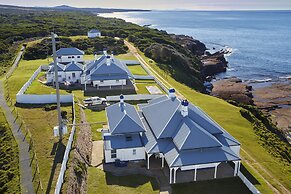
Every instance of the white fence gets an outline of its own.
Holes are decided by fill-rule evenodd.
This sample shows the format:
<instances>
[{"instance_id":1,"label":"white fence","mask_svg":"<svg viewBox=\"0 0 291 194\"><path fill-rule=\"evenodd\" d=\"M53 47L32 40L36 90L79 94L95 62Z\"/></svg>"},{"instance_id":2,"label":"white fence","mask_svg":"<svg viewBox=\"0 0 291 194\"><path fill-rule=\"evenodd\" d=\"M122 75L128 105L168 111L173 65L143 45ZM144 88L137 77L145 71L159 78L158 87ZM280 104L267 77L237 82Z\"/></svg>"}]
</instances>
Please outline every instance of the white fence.
<instances>
[{"instance_id":1,"label":"white fence","mask_svg":"<svg viewBox=\"0 0 291 194\"><path fill-rule=\"evenodd\" d=\"M30 78L22 87L16 95L16 101L17 103L26 104L47 104L56 103L57 101L56 95L54 94L46 94L42 95L34 94L25 94L26 91L35 79L38 76L42 69L46 69L46 66L40 66L33 74ZM60 102L63 103L72 103L73 101L73 95L60 95Z\"/></svg>"},{"instance_id":2,"label":"white fence","mask_svg":"<svg viewBox=\"0 0 291 194\"><path fill-rule=\"evenodd\" d=\"M160 97L164 95L154 94L135 94L133 95L124 95L124 100L131 101L148 100L154 99ZM120 96L106 96L106 100L109 101L118 101L120 100Z\"/></svg>"},{"instance_id":3,"label":"white fence","mask_svg":"<svg viewBox=\"0 0 291 194\"><path fill-rule=\"evenodd\" d=\"M238 175L243 182L253 194L260 194L260 192L247 178L239 171Z\"/></svg>"},{"instance_id":4,"label":"white fence","mask_svg":"<svg viewBox=\"0 0 291 194\"><path fill-rule=\"evenodd\" d=\"M63 158L63 159L60 171L56 185L55 192L55 194L59 194L61 190L64 179L65 173L67 167L67 163L69 158L69 154L71 150L73 141L74 140L75 128L76 121L75 116L75 103L73 103L73 124L69 138L66 148Z\"/></svg>"}]
</instances>

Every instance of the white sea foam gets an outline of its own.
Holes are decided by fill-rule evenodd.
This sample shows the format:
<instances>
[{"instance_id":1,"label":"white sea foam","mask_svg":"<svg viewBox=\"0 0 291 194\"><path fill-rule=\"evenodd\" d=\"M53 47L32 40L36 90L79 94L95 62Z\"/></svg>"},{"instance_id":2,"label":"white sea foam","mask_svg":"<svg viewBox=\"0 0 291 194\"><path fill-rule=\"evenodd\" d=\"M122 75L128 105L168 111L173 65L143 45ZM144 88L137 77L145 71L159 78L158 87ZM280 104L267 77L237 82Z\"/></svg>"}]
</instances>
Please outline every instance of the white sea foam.
<instances>
[{"instance_id":1,"label":"white sea foam","mask_svg":"<svg viewBox=\"0 0 291 194\"><path fill-rule=\"evenodd\" d=\"M255 79L251 80L253 79L247 81L250 83L261 83L270 82L273 80L271 78L267 78L265 79Z\"/></svg>"}]
</instances>

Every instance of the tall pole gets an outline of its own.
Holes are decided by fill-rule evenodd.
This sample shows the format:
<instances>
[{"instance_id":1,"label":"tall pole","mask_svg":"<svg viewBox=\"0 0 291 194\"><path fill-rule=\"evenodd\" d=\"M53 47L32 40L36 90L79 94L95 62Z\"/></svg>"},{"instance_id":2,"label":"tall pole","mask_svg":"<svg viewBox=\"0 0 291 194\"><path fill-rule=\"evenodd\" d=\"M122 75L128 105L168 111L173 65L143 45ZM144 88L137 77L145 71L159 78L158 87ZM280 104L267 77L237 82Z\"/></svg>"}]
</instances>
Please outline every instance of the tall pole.
<instances>
[{"instance_id":1,"label":"tall pole","mask_svg":"<svg viewBox=\"0 0 291 194\"><path fill-rule=\"evenodd\" d=\"M54 63L55 82L56 89L57 105L58 118L59 130L59 140L62 141L62 126L63 128L62 121L61 113L60 96L59 88L58 75L57 61L56 56L56 46L55 35L53 32L51 33L52 41L53 59Z\"/></svg>"}]
</instances>

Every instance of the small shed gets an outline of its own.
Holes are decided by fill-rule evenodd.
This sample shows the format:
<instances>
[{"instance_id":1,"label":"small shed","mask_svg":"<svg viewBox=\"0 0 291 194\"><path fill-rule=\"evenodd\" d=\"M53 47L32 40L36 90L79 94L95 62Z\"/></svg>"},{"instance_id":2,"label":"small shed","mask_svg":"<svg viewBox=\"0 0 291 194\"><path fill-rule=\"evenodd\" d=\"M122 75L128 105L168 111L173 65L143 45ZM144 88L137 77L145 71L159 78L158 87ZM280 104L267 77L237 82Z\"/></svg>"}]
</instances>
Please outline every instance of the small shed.
<instances>
[{"instance_id":1,"label":"small shed","mask_svg":"<svg viewBox=\"0 0 291 194\"><path fill-rule=\"evenodd\" d=\"M101 36L101 32L100 31L96 29L91 29L93 30L88 31L88 38L92 38L99 37Z\"/></svg>"}]
</instances>

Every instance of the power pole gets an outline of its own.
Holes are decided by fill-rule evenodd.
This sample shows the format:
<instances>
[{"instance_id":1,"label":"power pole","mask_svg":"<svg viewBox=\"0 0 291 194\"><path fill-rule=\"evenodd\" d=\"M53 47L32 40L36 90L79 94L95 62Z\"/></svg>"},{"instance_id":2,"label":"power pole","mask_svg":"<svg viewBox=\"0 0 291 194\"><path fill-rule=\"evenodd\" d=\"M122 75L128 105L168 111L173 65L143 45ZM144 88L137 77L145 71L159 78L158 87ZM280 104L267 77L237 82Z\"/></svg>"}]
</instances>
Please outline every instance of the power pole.
<instances>
[{"instance_id":1,"label":"power pole","mask_svg":"<svg viewBox=\"0 0 291 194\"><path fill-rule=\"evenodd\" d=\"M59 88L58 75L57 59L56 56L56 43L55 38L56 34L52 32L51 33L52 42L53 58L54 64L55 82L56 89L57 105L58 119L59 137L60 143L62 140L62 132L63 126L61 113L60 96Z\"/></svg>"}]
</instances>

